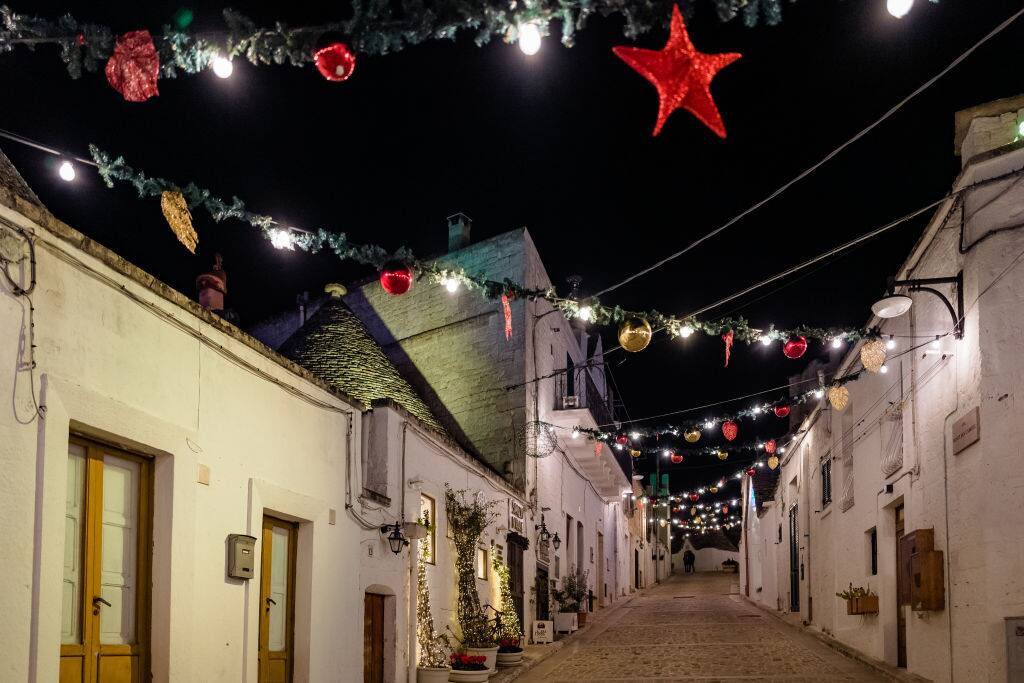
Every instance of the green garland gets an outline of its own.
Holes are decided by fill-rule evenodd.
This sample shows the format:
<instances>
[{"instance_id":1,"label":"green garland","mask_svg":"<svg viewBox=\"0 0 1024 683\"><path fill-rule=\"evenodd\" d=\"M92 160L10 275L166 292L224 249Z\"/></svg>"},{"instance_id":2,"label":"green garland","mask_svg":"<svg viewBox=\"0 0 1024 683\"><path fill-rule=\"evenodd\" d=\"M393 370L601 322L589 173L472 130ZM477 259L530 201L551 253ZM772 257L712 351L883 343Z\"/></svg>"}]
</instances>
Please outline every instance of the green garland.
<instances>
[{"instance_id":1,"label":"green garland","mask_svg":"<svg viewBox=\"0 0 1024 683\"><path fill-rule=\"evenodd\" d=\"M229 203L217 197L209 190L190 182L182 186L162 178L149 176L127 164L123 157L114 157L90 144L90 153L104 182L112 189L117 181L132 185L141 198L158 197L165 191L180 191L191 210L203 209L217 222L229 219L239 220L259 229L267 240L276 241L283 237L286 248L297 248L314 253L326 248L342 260L350 260L379 270L389 261L399 261L410 266L418 277L437 283L454 283L480 293L488 300L495 301L505 297L512 299L544 299L570 319L577 318L600 325L620 324L631 319L642 319L676 337L685 337L695 332L718 336L732 330L734 340L750 344L765 339L776 341L800 336L821 341L834 340L854 342L879 336L876 330L800 326L792 329L755 329L744 317L725 317L710 321L666 315L655 310L641 311L606 306L594 299L580 300L558 296L554 288L540 289L526 287L509 279L498 281L470 273L461 268L434 261L420 260L405 246L391 252L378 245L363 245L350 242L345 234L319 228L312 231L299 231L280 222L270 216L251 212L237 195Z\"/></svg>"},{"instance_id":2,"label":"green garland","mask_svg":"<svg viewBox=\"0 0 1024 683\"><path fill-rule=\"evenodd\" d=\"M528 23L537 24L544 35L552 24L560 24L562 45L572 46L576 32L583 29L591 15L623 17L623 35L632 39L652 29L666 27L673 0L527 0L523 2L474 2L470 0L409 0L398 6L389 0L355 0L349 19L316 26L290 27L278 21L273 27L260 28L250 19L230 8L223 11L226 28L215 41L187 31L188 20L177 26L164 25L162 34L153 37L161 63L160 77L173 78L180 71L194 74L206 68L215 56L243 57L254 64L288 64L299 67L311 62L320 36L332 32L345 37L359 54L384 55L431 40L454 40L460 32L472 33L477 46L485 44L495 37L511 43L518 38L518 27ZM110 26L79 21L68 13L55 20L19 14L7 6L0 6L0 54L18 46L56 45L72 79L81 77L83 70L94 73L111 55L117 35ZM781 22L782 0L704 0L723 22L740 17L747 26ZM692 15L702 3L698 0L686 0L680 3L687 15Z\"/></svg>"}]
</instances>

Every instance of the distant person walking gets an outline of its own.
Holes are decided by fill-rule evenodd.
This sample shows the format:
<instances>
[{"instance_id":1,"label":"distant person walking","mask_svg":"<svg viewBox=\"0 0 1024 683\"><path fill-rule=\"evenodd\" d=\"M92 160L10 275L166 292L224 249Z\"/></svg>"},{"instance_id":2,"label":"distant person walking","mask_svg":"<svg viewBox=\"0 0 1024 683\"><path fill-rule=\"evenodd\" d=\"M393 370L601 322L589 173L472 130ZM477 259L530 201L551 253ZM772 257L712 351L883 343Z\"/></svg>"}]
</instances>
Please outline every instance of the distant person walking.
<instances>
[{"instance_id":1,"label":"distant person walking","mask_svg":"<svg viewBox=\"0 0 1024 683\"><path fill-rule=\"evenodd\" d=\"M684 573L695 573L694 563L695 565L695 554L690 550L686 550L683 555L684 569Z\"/></svg>"}]
</instances>

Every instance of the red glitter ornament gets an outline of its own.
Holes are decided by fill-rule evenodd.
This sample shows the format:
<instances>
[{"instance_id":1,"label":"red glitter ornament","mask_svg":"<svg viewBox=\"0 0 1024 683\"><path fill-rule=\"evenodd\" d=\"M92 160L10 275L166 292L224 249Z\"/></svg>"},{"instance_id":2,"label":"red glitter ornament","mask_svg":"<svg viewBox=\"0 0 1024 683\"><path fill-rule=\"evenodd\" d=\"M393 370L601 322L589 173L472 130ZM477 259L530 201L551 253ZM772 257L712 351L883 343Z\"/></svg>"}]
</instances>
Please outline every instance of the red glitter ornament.
<instances>
[{"instance_id":1,"label":"red glitter ornament","mask_svg":"<svg viewBox=\"0 0 1024 683\"><path fill-rule=\"evenodd\" d=\"M693 502L694 502L698 501L700 497L699 494L695 493L691 493L688 497Z\"/></svg>"},{"instance_id":2,"label":"red glitter ornament","mask_svg":"<svg viewBox=\"0 0 1024 683\"><path fill-rule=\"evenodd\" d=\"M413 281L413 271L407 264L397 261L393 261L385 264L382 269L380 275L380 281L383 288L389 295L400 295L406 293L412 287Z\"/></svg>"},{"instance_id":3,"label":"red glitter ornament","mask_svg":"<svg viewBox=\"0 0 1024 683\"><path fill-rule=\"evenodd\" d=\"M783 418L788 416L791 412L791 408L787 405L776 406L773 410L775 415L779 418Z\"/></svg>"},{"instance_id":4,"label":"red glitter ornament","mask_svg":"<svg viewBox=\"0 0 1024 683\"><path fill-rule=\"evenodd\" d=\"M754 477L756 473L756 469L753 467L751 467L746 470L746 474L750 477Z\"/></svg>"},{"instance_id":5,"label":"red glitter ornament","mask_svg":"<svg viewBox=\"0 0 1024 683\"><path fill-rule=\"evenodd\" d=\"M673 452L670 457L671 462L675 464L681 464L684 460L684 456L678 453Z\"/></svg>"},{"instance_id":6,"label":"red glitter ornament","mask_svg":"<svg viewBox=\"0 0 1024 683\"><path fill-rule=\"evenodd\" d=\"M775 439L770 439L764 443L764 450L769 454L775 454L777 446Z\"/></svg>"},{"instance_id":7,"label":"red glitter ornament","mask_svg":"<svg viewBox=\"0 0 1024 683\"><path fill-rule=\"evenodd\" d=\"M729 508L727 505L723 505L721 508L722 513L724 514L728 514L729 510Z\"/></svg>"},{"instance_id":8,"label":"red glitter ornament","mask_svg":"<svg viewBox=\"0 0 1024 683\"><path fill-rule=\"evenodd\" d=\"M727 441L732 441L738 436L738 426L733 421L727 421L722 424L722 432Z\"/></svg>"},{"instance_id":9,"label":"red glitter ornament","mask_svg":"<svg viewBox=\"0 0 1024 683\"><path fill-rule=\"evenodd\" d=\"M730 359L732 346L734 341L734 332L731 329L721 336L725 346L725 360L724 367L728 367Z\"/></svg>"},{"instance_id":10,"label":"red glitter ornament","mask_svg":"<svg viewBox=\"0 0 1024 683\"><path fill-rule=\"evenodd\" d=\"M110 85L121 94L126 101L141 102L158 95L157 82L160 64L156 49L149 31L142 30L126 33L118 37L112 54L105 67L105 74Z\"/></svg>"},{"instance_id":11,"label":"red glitter ornament","mask_svg":"<svg viewBox=\"0 0 1024 683\"><path fill-rule=\"evenodd\" d=\"M797 336L788 340L783 347L783 352L786 357L792 359L797 359L804 355L807 349L808 345L806 338L802 336Z\"/></svg>"},{"instance_id":12,"label":"red glitter ornament","mask_svg":"<svg viewBox=\"0 0 1024 683\"><path fill-rule=\"evenodd\" d=\"M623 446L629 443L629 438L624 434L618 434L615 439L616 443Z\"/></svg>"},{"instance_id":13,"label":"red glitter ornament","mask_svg":"<svg viewBox=\"0 0 1024 683\"><path fill-rule=\"evenodd\" d=\"M354 70L356 59L355 55L345 43L336 42L318 50L314 55L314 62L317 69L326 80L339 82L347 80L352 74Z\"/></svg>"},{"instance_id":14,"label":"red glitter ornament","mask_svg":"<svg viewBox=\"0 0 1024 683\"><path fill-rule=\"evenodd\" d=\"M710 84L718 71L741 57L739 53L709 54L697 52L689 38L683 19L677 5L673 5L669 38L663 50L652 50L622 46L612 47L614 53L654 85L659 95L659 109L653 135L658 135L670 114L677 109L686 109L722 138L726 138L726 130L710 92Z\"/></svg>"}]
</instances>

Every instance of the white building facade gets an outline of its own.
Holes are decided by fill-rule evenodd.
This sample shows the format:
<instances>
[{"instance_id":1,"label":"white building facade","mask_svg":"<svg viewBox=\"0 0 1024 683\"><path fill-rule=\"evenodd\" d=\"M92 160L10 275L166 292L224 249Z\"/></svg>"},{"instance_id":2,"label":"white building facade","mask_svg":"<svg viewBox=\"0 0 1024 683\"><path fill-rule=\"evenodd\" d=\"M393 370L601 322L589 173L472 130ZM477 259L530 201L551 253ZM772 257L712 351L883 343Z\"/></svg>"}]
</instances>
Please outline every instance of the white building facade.
<instances>
[{"instance_id":1,"label":"white building facade","mask_svg":"<svg viewBox=\"0 0 1024 683\"><path fill-rule=\"evenodd\" d=\"M1023 415L1014 398L1024 387L1024 369L1018 349L1024 316L1021 300L1024 289L1024 233L1020 229L1024 208L1024 152L1020 140L1024 99L990 103L957 115L958 144L964 169L895 279L920 283L895 288L914 300L905 316L870 320L892 344L882 373L865 372L848 386L850 404L840 413L824 400L806 416L784 454L772 500L760 500L748 481L744 485L744 534L740 551L742 592L765 608L797 614L812 627L869 656L936 681L1022 680L1018 634L1024 609L1024 561L1019 552L1024 515L1019 493ZM877 613L849 614L846 602L835 595L853 585L877 594ZM837 377L862 368L857 347L842 362Z\"/></svg>"}]
</instances>

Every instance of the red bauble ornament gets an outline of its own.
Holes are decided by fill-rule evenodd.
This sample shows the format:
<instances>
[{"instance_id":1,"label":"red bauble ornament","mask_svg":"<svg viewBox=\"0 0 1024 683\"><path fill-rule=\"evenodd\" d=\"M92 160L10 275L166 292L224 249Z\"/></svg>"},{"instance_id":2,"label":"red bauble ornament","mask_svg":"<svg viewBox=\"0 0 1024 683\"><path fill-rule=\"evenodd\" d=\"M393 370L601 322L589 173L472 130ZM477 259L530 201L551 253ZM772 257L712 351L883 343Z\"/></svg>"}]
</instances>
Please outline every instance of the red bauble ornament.
<instances>
[{"instance_id":1,"label":"red bauble ornament","mask_svg":"<svg viewBox=\"0 0 1024 683\"><path fill-rule=\"evenodd\" d=\"M783 418L788 416L791 412L791 408L787 405L782 405L774 407L774 414L779 418Z\"/></svg>"},{"instance_id":2,"label":"red bauble ornament","mask_svg":"<svg viewBox=\"0 0 1024 683\"><path fill-rule=\"evenodd\" d=\"M110 85L121 94L126 101L141 102L158 95L157 83L160 62L150 32L145 30L126 33L118 37L112 54L105 67L105 74Z\"/></svg>"},{"instance_id":3,"label":"red bauble ornament","mask_svg":"<svg viewBox=\"0 0 1024 683\"><path fill-rule=\"evenodd\" d=\"M669 40L661 51L622 46L612 47L614 53L655 86L659 96L659 109L653 135L658 135L670 114L677 109L686 109L722 138L726 137L725 127L710 92L710 84L717 72L741 57L739 53L709 54L697 52L691 42L678 6L673 4Z\"/></svg>"},{"instance_id":4,"label":"red bauble ornament","mask_svg":"<svg viewBox=\"0 0 1024 683\"><path fill-rule=\"evenodd\" d=\"M695 493L691 493L688 497L693 502L694 502L698 501L700 497L699 494Z\"/></svg>"},{"instance_id":5,"label":"red bauble ornament","mask_svg":"<svg viewBox=\"0 0 1024 683\"><path fill-rule=\"evenodd\" d=\"M629 438L624 434L618 434L615 439L616 443L620 445L625 445L629 443Z\"/></svg>"},{"instance_id":6,"label":"red bauble ornament","mask_svg":"<svg viewBox=\"0 0 1024 683\"><path fill-rule=\"evenodd\" d=\"M756 473L756 469L753 467L751 467L746 470L746 474L750 477L754 477Z\"/></svg>"},{"instance_id":7,"label":"red bauble ornament","mask_svg":"<svg viewBox=\"0 0 1024 683\"><path fill-rule=\"evenodd\" d=\"M336 42L318 50L314 55L314 62L317 69L325 79L338 82L347 80L352 74L354 70L356 59L355 55L345 43Z\"/></svg>"},{"instance_id":8,"label":"red bauble ornament","mask_svg":"<svg viewBox=\"0 0 1024 683\"><path fill-rule=\"evenodd\" d=\"M802 336L795 336L787 341L783 347L783 352L785 356L791 359L797 359L804 355L808 346L806 338Z\"/></svg>"},{"instance_id":9,"label":"red bauble ornament","mask_svg":"<svg viewBox=\"0 0 1024 683\"><path fill-rule=\"evenodd\" d=\"M727 441L732 441L738 436L738 426L733 421L727 421L722 424L722 432Z\"/></svg>"},{"instance_id":10,"label":"red bauble ornament","mask_svg":"<svg viewBox=\"0 0 1024 683\"><path fill-rule=\"evenodd\" d=\"M380 277L380 281L383 288L389 295L400 295L409 291L413 283L413 271L407 264L397 261L393 261L385 264L381 270Z\"/></svg>"},{"instance_id":11,"label":"red bauble ornament","mask_svg":"<svg viewBox=\"0 0 1024 683\"><path fill-rule=\"evenodd\" d=\"M729 510L729 508L727 505L723 505L721 508L722 513L724 514L728 514Z\"/></svg>"},{"instance_id":12,"label":"red bauble ornament","mask_svg":"<svg viewBox=\"0 0 1024 683\"><path fill-rule=\"evenodd\" d=\"M771 439L766 441L764 445L764 450L769 454L775 454L777 445L775 439Z\"/></svg>"},{"instance_id":13,"label":"red bauble ornament","mask_svg":"<svg viewBox=\"0 0 1024 683\"><path fill-rule=\"evenodd\" d=\"M684 456L678 453L673 452L670 457L671 462L675 464L681 464L684 460Z\"/></svg>"}]
</instances>

